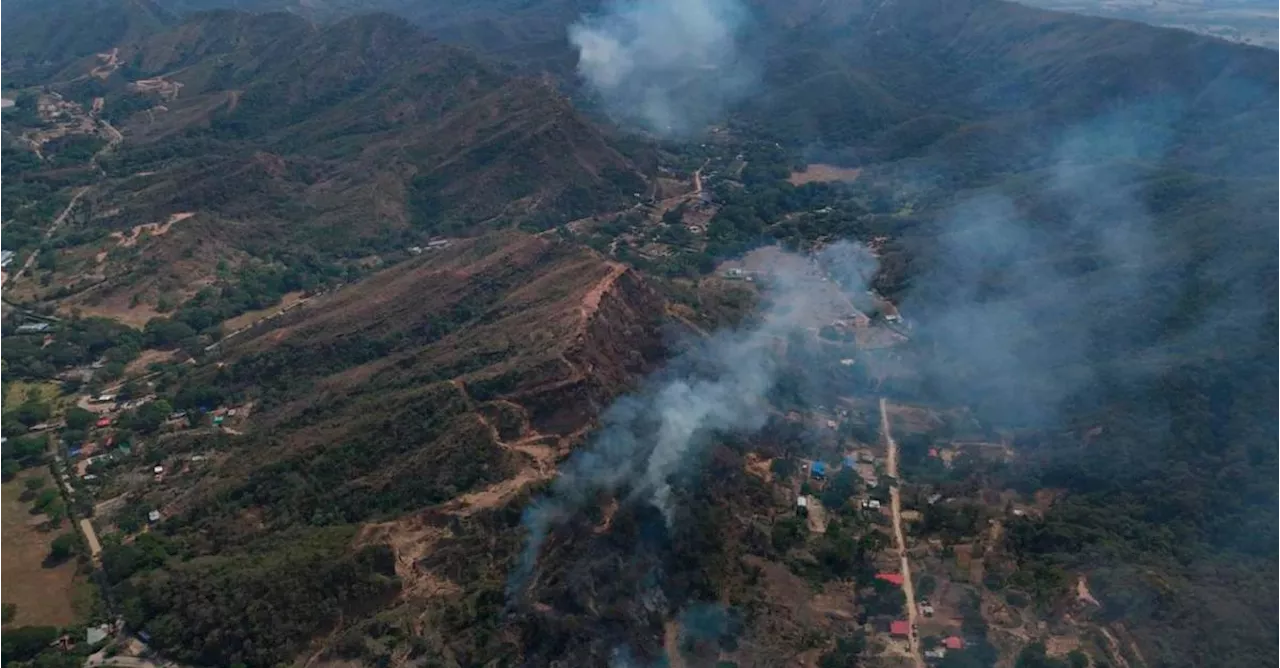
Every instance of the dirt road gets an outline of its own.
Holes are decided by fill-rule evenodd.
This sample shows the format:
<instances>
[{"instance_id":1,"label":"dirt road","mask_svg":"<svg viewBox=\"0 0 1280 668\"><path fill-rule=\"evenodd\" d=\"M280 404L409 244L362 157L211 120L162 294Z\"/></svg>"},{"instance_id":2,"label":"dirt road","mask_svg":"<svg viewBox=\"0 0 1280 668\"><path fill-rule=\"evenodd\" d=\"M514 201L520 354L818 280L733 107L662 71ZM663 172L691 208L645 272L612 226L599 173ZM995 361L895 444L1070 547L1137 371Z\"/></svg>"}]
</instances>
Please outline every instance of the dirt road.
<instances>
[{"instance_id":1,"label":"dirt road","mask_svg":"<svg viewBox=\"0 0 1280 668\"><path fill-rule=\"evenodd\" d=\"M76 192L67 206L52 223L45 233L43 241L48 241L65 220L83 195L88 192L91 186L84 186ZM34 263L39 253L38 247L27 258L20 270L15 274L11 280L15 282L23 277Z\"/></svg>"},{"instance_id":2,"label":"dirt road","mask_svg":"<svg viewBox=\"0 0 1280 668\"><path fill-rule=\"evenodd\" d=\"M882 397L879 402L882 435L887 449L887 474L896 481L890 489L893 531L900 562L900 568L903 579L903 589L906 599L907 611L910 628L908 639L913 662L919 668L923 668L925 665L916 628L917 622L916 599L901 521L900 482L898 478L898 464L897 459L898 447L892 436L886 400Z\"/></svg>"}]
</instances>

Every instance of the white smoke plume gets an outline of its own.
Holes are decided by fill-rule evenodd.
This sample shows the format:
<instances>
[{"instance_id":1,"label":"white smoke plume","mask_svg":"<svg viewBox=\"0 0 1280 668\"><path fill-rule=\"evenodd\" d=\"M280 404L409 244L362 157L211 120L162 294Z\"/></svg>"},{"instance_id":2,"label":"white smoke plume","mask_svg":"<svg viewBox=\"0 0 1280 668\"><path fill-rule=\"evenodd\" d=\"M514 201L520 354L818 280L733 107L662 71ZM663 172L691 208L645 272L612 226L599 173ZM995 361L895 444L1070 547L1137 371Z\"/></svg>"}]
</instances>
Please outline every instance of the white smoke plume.
<instances>
[{"instance_id":1,"label":"white smoke plume","mask_svg":"<svg viewBox=\"0 0 1280 668\"><path fill-rule=\"evenodd\" d=\"M778 378L777 346L793 334L809 332L820 324L818 295L832 284L823 283L807 259L780 253L781 260L767 280L766 296L769 303L757 321L743 328L718 332L675 357L665 369L646 381L639 391L618 400L602 416L602 427L587 447L576 452L564 463L549 495L532 503L523 516L529 534L526 548L510 579L511 593L519 592L532 572L542 545L550 529L595 500L598 493L625 492L628 502L649 503L661 510L670 525L674 516L672 484L699 462L701 453L717 434L754 432L764 426L769 416L768 396ZM822 251L821 264L851 275L869 277L874 274L874 257L860 246L841 242Z\"/></svg>"},{"instance_id":2,"label":"white smoke plume","mask_svg":"<svg viewBox=\"0 0 1280 668\"><path fill-rule=\"evenodd\" d=\"M754 78L754 68L743 58L737 43L747 15L737 0L617 0L608 4L604 14L585 17L569 28L568 39L579 52L578 71L614 118L639 124L664 136L685 134L714 119L748 92Z\"/></svg>"}]
</instances>

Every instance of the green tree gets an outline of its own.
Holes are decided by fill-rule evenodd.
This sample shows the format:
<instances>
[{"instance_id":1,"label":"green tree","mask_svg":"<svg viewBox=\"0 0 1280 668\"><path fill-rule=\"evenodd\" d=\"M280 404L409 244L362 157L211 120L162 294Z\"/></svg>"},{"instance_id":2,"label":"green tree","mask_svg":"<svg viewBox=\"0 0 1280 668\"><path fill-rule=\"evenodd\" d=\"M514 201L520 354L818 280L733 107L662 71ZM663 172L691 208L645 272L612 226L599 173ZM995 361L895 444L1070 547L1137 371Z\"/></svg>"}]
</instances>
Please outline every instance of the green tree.
<instances>
[{"instance_id":1,"label":"green tree","mask_svg":"<svg viewBox=\"0 0 1280 668\"><path fill-rule=\"evenodd\" d=\"M0 655L6 664L15 661L27 661L36 657L58 637L58 629L50 626L25 626L7 630L0 637Z\"/></svg>"},{"instance_id":2,"label":"green tree","mask_svg":"<svg viewBox=\"0 0 1280 668\"><path fill-rule=\"evenodd\" d=\"M59 498L57 490L52 488L46 488L37 497L33 505L36 511L40 512L44 512L53 502Z\"/></svg>"},{"instance_id":3,"label":"green tree","mask_svg":"<svg viewBox=\"0 0 1280 668\"><path fill-rule=\"evenodd\" d=\"M19 407L16 412L17 419L25 426L30 427L48 420L51 415L51 409L48 403L41 400L39 393L33 390Z\"/></svg>"},{"instance_id":4,"label":"green tree","mask_svg":"<svg viewBox=\"0 0 1280 668\"><path fill-rule=\"evenodd\" d=\"M28 477L22 482L27 491L36 492L46 485L46 479L42 476Z\"/></svg>"},{"instance_id":5,"label":"green tree","mask_svg":"<svg viewBox=\"0 0 1280 668\"><path fill-rule=\"evenodd\" d=\"M860 665L859 658L865 646L865 639L862 633L858 632L853 637L837 639L836 646L823 655L819 661L819 668L856 668Z\"/></svg>"},{"instance_id":6,"label":"green tree","mask_svg":"<svg viewBox=\"0 0 1280 668\"><path fill-rule=\"evenodd\" d=\"M150 434L156 432L173 410L172 406L166 400L157 400L148 403L137 409L121 416L120 421L121 428L145 434Z\"/></svg>"},{"instance_id":7,"label":"green tree","mask_svg":"<svg viewBox=\"0 0 1280 668\"><path fill-rule=\"evenodd\" d=\"M64 418L68 429L82 431L86 429L95 422L97 415L91 411L89 411L78 406L71 406L65 413Z\"/></svg>"},{"instance_id":8,"label":"green tree","mask_svg":"<svg viewBox=\"0 0 1280 668\"><path fill-rule=\"evenodd\" d=\"M65 533L56 537L51 543L50 547L49 560L55 563L59 563L73 556L78 550L79 544L76 535L72 533Z\"/></svg>"}]
</instances>

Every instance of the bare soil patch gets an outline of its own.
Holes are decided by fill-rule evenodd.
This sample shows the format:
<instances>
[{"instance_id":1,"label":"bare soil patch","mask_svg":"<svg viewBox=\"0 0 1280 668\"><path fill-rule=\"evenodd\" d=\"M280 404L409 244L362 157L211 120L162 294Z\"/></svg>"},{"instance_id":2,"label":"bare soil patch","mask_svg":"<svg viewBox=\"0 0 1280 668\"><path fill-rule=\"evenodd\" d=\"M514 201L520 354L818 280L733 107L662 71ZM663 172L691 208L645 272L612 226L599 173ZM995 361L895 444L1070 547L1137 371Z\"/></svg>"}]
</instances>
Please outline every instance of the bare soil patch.
<instances>
[{"instance_id":1,"label":"bare soil patch","mask_svg":"<svg viewBox=\"0 0 1280 668\"><path fill-rule=\"evenodd\" d=\"M174 350L165 351L153 349L148 349L141 352L139 356L125 367L125 376L141 375L147 373L149 365L156 363L161 363L171 361L178 351Z\"/></svg>"},{"instance_id":2,"label":"bare soil patch","mask_svg":"<svg viewBox=\"0 0 1280 668\"><path fill-rule=\"evenodd\" d=\"M78 584L75 561L70 560L54 568L44 568L43 563L49 552L53 539L62 533L75 530L66 521L61 529L45 532L41 531L30 513L30 504L20 499L24 489L24 479L44 477L48 486L55 484L44 469L33 469L22 473L13 480L0 486L2 500L0 544L0 564L4 583L3 602L16 604L16 614L12 623L16 626L29 625L44 625L63 626L75 623L79 617L76 602Z\"/></svg>"},{"instance_id":3,"label":"bare soil patch","mask_svg":"<svg viewBox=\"0 0 1280 668\"><path fill-rule=\"evenodd\" d=\"M287 293L283 296L279 304L263 309L247 312L229 319L222 323L224 332L232 332L244 329L269 316L282 311L290 309L294 305L305 297L305 292L298 291Z\"/></svg>"},{"instance_id":4,"label":"bare soil patch","mask_svg":"<svg viewBox=\"0 0 1280 668\"><path fill-rule=\"evenodd\" d=\"M175 223L194 217L195 212L172 213L164 223L146 223L132 227L128 232L114 232L110 235L117 240L119 245L123 247L133 247L141 238L144 232L152 236L160 236L166 234Z\"/></svg>"},{"instance_id":5,"label":"bare soil patch","mask_svg":"<svg viewBox=\"0 0 1280 668\"><path fill-rule=\"evenodd\" d=\"M808 183L817 182L853 182L860 176L861 168L847 168L821 163L813 163L807 165L804 171L793 172L787 180L792 184L798 186Z\"/></svg>"},{"instance_id":6,"label":"bare soil patch","mask_svg":"<svg viewBox=\"0 0 1280 668\"><path fill-rule=\"evenodd\" d=\"M122 293L117 293L97 305L83 303L67 304L59 311L69 314L73 309L79 311L84 317L102 317L117 321L127 326L139 329L143 328L149 320L162 316L160 312L144 304L129 306L130 297Z\"/></svg>"}]
</instances>

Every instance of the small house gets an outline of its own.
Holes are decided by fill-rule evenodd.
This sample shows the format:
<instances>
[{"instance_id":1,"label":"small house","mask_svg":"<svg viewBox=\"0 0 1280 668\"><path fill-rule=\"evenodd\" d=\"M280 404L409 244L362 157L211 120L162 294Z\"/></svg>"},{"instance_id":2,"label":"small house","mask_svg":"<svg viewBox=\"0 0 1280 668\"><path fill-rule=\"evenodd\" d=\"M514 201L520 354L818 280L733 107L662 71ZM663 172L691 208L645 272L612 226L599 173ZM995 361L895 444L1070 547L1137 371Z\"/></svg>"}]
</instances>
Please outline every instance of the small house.
<instances>
[{"instance_id":1,"label":"small house","mask_svg":"<svg viewBox=\"0 0 1280 668\"><path fill-rule=\"evenodd\" d=\"M958 636L949 636L943 640L944 647L949 650L962 650L964 647L964 640Z\"/></svg>"},{"instance_id":2,"label":"small house","mask_svg":"<svg viewBox=\"0 0 1280 668\"><path fill-rule=\"evenodd\" d=\"M896 620L890 623L890 634L895 637L905 638L910 636L910 624L905 620Z\"/></svg>"},{"instance_id":3,"label":"small house","mask_svg":"<svg viewBox=\"0 0 1280 668\"><path fill-rule=\"evenodd\" d=\"M108 403L114 401L117 395L107 393L99 395L91 402L96 403Z\"/></svg>"},{"instance_id":4,"label":"small house","mask_svg":"<svg viewBox=\"0 0 1280 668\"><path fill-rule=\"evenodd\" d=\"M886 582L898 586L902 586L904 582L903 575L899 573L887 572L876 573L875 579Z\"/></svg>"},{"instance_id":5,"label":"small house","mask_svg":"<svg viewBox=\"0 0 1280 668\"><path fill-rule=\"evenodd\" d=\"M849 367L853 366L855 364L855 360L851 358L842 358L839 362L842 366Z\"/></svg>"},{"instance_id":6,"label":"small house","mask_svg":"<svg viewBox=\"0 0 1280 668\"><path fill-rule=\"evenodd\" d=\"M96 421L95 426L99 428L103 428L111 426L111 419L108 417L102 417Z\"/></svg>"},{"instance_id":7,"label":"small house","mask_svg":"<svg viewBox=\"0 0 1280 668\"><path fill-rule=\"evenodd\" d=\"M825 462L819 461L814 461L811 467L811 474L814 479L819 480L825 479L827 468Z\"/></svg>"},{"instance_id":8,"label":"small house","mask_svg":"<svg viewBox=\"0 0 1280 668\"><path fill-rule=\"evenodd\" d=\"M926 659L944 659L946 655L946 649L942 647L938 647L930 650L925 650L923 654Z\"/></svg>"},{"instance_id":9,"label":"small house","mask_svg":"<svg viewBox=\"0 0 1280 668\"><path fill-rule=\"evenodd\" d=\"M863 508L871 510L879 510L881 507L881 502L877 499L865 499L862 504Z\"/></svg>"},{"instance_id":10,"label":"small house","mask_svg":"<svg viewBox=\"0 0 1280 668\"><path fill-rule=\"evenodd\" d=\"M440 249L445 248L449 246L451 242L447 239L438 239L428 241L427 248L432 249Z\"/></svg>"},{"instance_id":11,"label":"small house","mask_svg":"<svg viewBox=\"0 0 1280 668\"><path fill-rule=\"evenodd\" d=\"M805 515L808 511L808 498L803 495L797 497L796 506L797 514Z\"/></svg>"},{"instance_id":12,"label":"small house","mask_svg":"<svg viewBox=\"0 0 1280 668\"><path fill-rule=\"evenodd\" d=\"M164 467L160 465L158 465L154 467L153 472L155 475L162 475L164 472Z\"/></svg>"},{"instance_id":13,"label":"small house","mask_svg":"<svg viewBox=\"0 0 1280 668\"><path fill-rule=\"evenodd\" d=\"M412 246L407 249L410 254L415 255L420 255L423 251L422 247L416 246Z\"/></svg>"},{"instance_id":14,"label":"small house","mask_svg":"<svg viewBox=\"0 0 1280 668\"><path fill-rule=\"evenodd\" d=\"M90 645L94 645L107 639L110 634L110 628L107 624L94 627L91 627L86 630L86 642Z\"/></svg>"},{"instance_id":15,"label":"small house","mask_svg":"<svg viewBox=\"0 0 1280 668\"><path fill-rule=\"evenodd\" d=\"M28 323L19 326L15 331L19 334L43 333L49 330L52 327L47 323Z\"/></svg>"},{"instance_id":16,"label":"small house","mask_svg":"<svg viewBox=\"0 0 1280 668\"><path fill-rule=\"evenodd\" d=\"M921 612L927 617L932 617L935 612L934 607L930 604L926 602L921 605L920 608Z\"/></svg>"},{"instance_id":17,"label":"small house","mask_svg":"<svg viewBox=\"0 0 1280 668\"><path fill-rule=\"evenodd\" d=\"M153 523L159 521L161 517L161 513L157 510L153 510L148 513L148 521Z\"/></svg>"}]
</instances>

